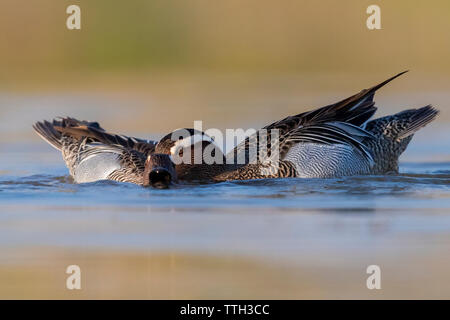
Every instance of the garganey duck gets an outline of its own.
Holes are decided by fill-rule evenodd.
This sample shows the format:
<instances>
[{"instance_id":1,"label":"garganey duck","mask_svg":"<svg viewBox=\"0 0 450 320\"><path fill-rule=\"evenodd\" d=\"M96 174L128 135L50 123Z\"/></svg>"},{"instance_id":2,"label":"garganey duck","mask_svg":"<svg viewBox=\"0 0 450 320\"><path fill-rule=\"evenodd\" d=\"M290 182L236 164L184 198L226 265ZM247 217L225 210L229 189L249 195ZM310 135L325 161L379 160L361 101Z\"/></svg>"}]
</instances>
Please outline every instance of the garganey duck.
<instances>
[{"instance_id":1,"label":"garganey duck","mask_svg":"<svg viewBox=\"0 0 450 320\"><path fill-rule=\"evenodd\" d=\"M129 182L145 186L166 187L173 181L177 182L177 176L169 155L154 153L158 142L119 135L106 132L97 122L80 121L76 119L67 117L55 119L51 122L47 121L34 123L33 127L38 134L51 145L62 152L63 158L73 178L76 183L84 183L102 180L112 180L122 182Z\"/></svg>"},{"instance_id":2,"label":"garganey duck","mask_svg":"<svg viewBox=\"0 0 450 320\"><path fill-rule=\"evenodd\" d=\"M76 183L86 183L104 180L109 180L132 183L144 186L152 186L158 188L165 188L179 180L207 180L219 172L223 171L222 165L217 164L205 165L202 158L198 163L195 158L196 152L199 148L203 150L213 143L212 139L200 131L192 129L178 129L168 134L158 141L147 140L106 132L97 122L81 121L74 118L66 117L47 121L37 122L32 126L38 135L62 153L63 158L70 173ZM171 160L175 152L182 158L183 150L190 153L191 157L183 163L176 164ZM224 158L222 152L215 146L210 154Z\"/></svg>"},{"instance_id":3,"label":"garganey duck","mask_svg":"<svg viewBox=\"0 0 450 320\"><path fill-rule=\"evenodd\" d=\"M228 170L212 177L216 181L295 177L306 178L327 178L358 175L378 175L398 173L398 158L404 152L414 133L435 119L439 112L430 105L416 109L409 109L392 115L370 120L377 109L373 100L375 92L388 83L408 71L405 71L339 102L307 112L285 118L264 127L268 134L265 140L270 142L270 130L278 130L278 153L277 161L271 161L270 151L265 163L258 161L252 164L241 165L236 169ZM241 154L249 161L248 151L252 146L260 149L259 136L255 134L240 144L231 152L235 156Z\"/></svg>"},{"instance_id":4,"label":"garganey duck","mask_svg":"<svg viewBox=\"0 0 450 320\"><path fill-rule=\"evenodd\" d=\"M438 111L429 105L421 108L406 110L396 114L376 119L370 120L376 111L374 95L377 90L402 74L403 72L375 86L334 104L285 118L264 127L260 131L246 139L225 156L211 138L200 131L192 129L178 129L167 135L157 142L108 133L96 122L80 121L73 118L64 118L34 123L34 129L43 139L62 152L65 162L76 183L80 183L101 180L111 180L134 183L145 186L166 187L172 182L183 180L195 180L218 181L292 177L311 178L326 178L357 175L398 173L398 157L403 153L416 131L436 118ZM174 156L180 156L187 147L191 154L188 160L181 163L174 162ZM213 145L209 154L215 159L222 159L217 163L206 162L203 158L204 151ZM276 162L270 145L277 144ZM195 161L196 150L200 150L200 161ZM266 139L261 140L261 131L267 132ZM272 141L273 132L277 133L277 141ZM256 150L256 159L251 154L250 150ZM264 159L260 162L262 150L265 150ZM242 164L237 159L244 159Z\"/></svg>"}]
</instances>

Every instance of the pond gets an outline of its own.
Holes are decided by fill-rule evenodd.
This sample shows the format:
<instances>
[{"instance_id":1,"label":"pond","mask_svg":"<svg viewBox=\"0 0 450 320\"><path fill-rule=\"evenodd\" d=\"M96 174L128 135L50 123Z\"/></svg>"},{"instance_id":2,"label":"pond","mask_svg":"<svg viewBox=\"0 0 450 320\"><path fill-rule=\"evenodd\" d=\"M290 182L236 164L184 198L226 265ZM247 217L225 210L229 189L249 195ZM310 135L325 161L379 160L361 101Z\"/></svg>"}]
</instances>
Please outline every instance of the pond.
<instances>
[{"instance_id":1,"label":"pond","mask_svg":"<svg viewBox=\"0 0 450 320\"><path fill-rule=\"evenodd\" d=\"M78 185L73 183L58 152L44 143L2 143L0 160L0 241L2 253L0 260L1 297L119 298L124 297L149 298L347 298L351 297L390 298L450 297L449 253L450 245L450 150L448 140L430 138L437 133L442 137L448 137L450 132L443 126L435 126L417 134L402 158L399 175L385 176L364 176L330 179L287 179L229 182L214 184L185 184L162 190L106 181ZM64 289L66 265L78 264L86 276L83 290L76 294ZM365 286L367 265L380 265L383 276L382 290L368 290Z\"/></svg>"}]
</instances>

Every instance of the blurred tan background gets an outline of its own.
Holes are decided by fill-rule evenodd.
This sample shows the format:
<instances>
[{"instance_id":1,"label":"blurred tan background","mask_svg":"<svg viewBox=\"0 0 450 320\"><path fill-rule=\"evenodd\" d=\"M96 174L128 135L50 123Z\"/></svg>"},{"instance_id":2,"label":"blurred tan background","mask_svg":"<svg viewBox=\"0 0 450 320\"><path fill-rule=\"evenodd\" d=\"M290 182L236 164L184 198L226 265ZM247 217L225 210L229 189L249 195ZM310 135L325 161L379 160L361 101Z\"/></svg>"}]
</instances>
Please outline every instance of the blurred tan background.
<instances>
[{"instance_id":1,"label":"blurred tan background","mask_svg":"<svg viewBox=\"0 0 450 320\"><path fill-rule=\"evenodd\" d=\"M372 1L350 0L344 1L244 0L211 1L203 0L151 0L119 1L115 0L77 1L41 0L33 3L23 0L2 0L0 7L0 64L1 115L17 124L2 129L18 139L35 139L28 127L34 120L62 115L99 120L111 130L145 134L162 134L178 127L193 126L193 120L203 120L206 127L256 127L279 118L343 98L405 69L412 71L385 89L377 98L383 114L409 107L433 103L443 111L440 120L450 118L446 103L450 86L449 1ZM67 30L66 25L66 7L74 3L81 7L81 30ZM380 5L382 30L368 30L366 26L366 8L371 4Z\"/></svg>"},{"instance_id":2,"label":"blurred tan background","mask_svg":"<svg viewBox=\"0 0 450 320\"><path fill-rule=\"evenodd\" d=\"M380 90L376 98L379 116L432 103L442 112L438 119L413 139L430 148L413 153L414 143L408 150L409 160L422 155L437 161L449 161L448 150L445 146L429 155L435 141L444 145L448 136L447 124L450 119L450 2L446 0L425 1L351 0L214 0L0 0L0 146L4 162L24 170L41 161L51 167L63 167L60 155L33 133L31 125L34 121L66 115L99 122L110 131L153 138L180 127L191 127L194 120L204 120L204 128L258 127L286 116L340 100L406 69L412 71ZM445 220L436 233L414 233L406 227L399 238L394 231L388 238L381 232L379 238L359 239L358 225L351 221L346 226L339 221L319 223L302 245L311 249L305 256L299 255L300 264L290 264L269 256L274 264L237 256L195 254L173 251L117 252L69 249L58 243L56 248L36 248L34 242L56 234L61 239L86 235L73 233L71 220L46 204L39 212L36 206L17 212L5 207L2 244L19 243L25 248L0 249L0 298L264 298L440 298L449 296L449 282L448 237ZM94 201L92 212L82 206L67 213L101 240L103 226L119 239L124 224L107 215L100 217ZM82 266L91 284L78 294L64 289L65 267L75 262ZM386 267L386 290L378 293L365 289L365 267L377 260ZM380 6L382 30L368 30L366 8L374 3ZM74 3L81 7L81 30L68 30L66 8ZM41 159L31 158L18 143L19 156L7 157L11 149L3 146L23 141L42 151ZM168 215L161 225L170 227L164 241L183 230L179 221L180 216ZM263 233L248 234L258 252L274 238L266 238L266 228ZM203 243L203 233L192 227L205 220L206 215L185 225L185 235L196 234ZM335 251L333 244L341 235L354 234L342 251ZM407 225L409 217L395 224L377 224L375 230ZM142 211L136 219L134 232L142 230L141 218L150 212ZM245 247L245 240L231 238L232 248ZM233 217L220 228L233 230L237 219ZM445 214L448 206L433 202L439 209L434 217ZM158 227L150 215L148 235ZM334 237L327 239L329 225L337 227ZM435 201L447 197L445 191L435 193ZM267 230L277 230L277 224L270 220ZM362 247L363 253L353 251L353 244ZM367 243L379 245L366 252ZM268 242L256 242L259 234ZM420 232L424 220L416 221ZM3 174L10 174L7 167L1 167ZM50 220L42 220L45 213L50 214ZM426 207L422 212L433 219Z\"/></svg>"},{"instance_id":3,"label":"blurred tan background","mask_svg":"<svg viewBox=\"0 0 450 320\"><path fill-rule=\"evenodd\" d=\"M114 0L81 1L77 0L44 0L34 3L24 0L3 0L1 6L2 18L0 24L3 35L1 43L1 58L4 63L2 81L44 78L51 81L53 73L75 72L80 75L103 72L116 72L187 71L282 72L306 74L327 73L392 73L409 67L418 72L448 75L450 71L450 42L447 33L450 28L448 16L450 2L443 0L428 2L414 0L407 3L398 1L373 1L349 0L337 2L333 0L315 1L286 0L280 1L256 0L229 0L225 1L187 0L136 0L127 2ZM82 31L70 31L65 28L66 6L77 3L82 9ZM375 3L381 7L382 30L370 31L366 28L366 7Z\"/></svg>"}]
</instances>

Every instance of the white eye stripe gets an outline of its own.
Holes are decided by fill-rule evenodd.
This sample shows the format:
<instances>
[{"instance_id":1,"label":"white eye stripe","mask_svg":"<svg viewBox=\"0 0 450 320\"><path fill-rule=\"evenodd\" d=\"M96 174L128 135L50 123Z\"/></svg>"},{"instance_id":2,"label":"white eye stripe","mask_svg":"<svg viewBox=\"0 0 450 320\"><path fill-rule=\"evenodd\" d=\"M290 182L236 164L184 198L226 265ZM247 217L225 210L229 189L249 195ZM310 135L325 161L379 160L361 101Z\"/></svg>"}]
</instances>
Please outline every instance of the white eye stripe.
<instances>
[{"instance_id":1,"label":"white eye stripe","mask_svg":"<svg viewBox=\"0 0 450 320\"><path fill-rule=\"evenodd\" d=\"M170 152L173 156L178 149L179 151L179 148L183 148L188 147L194 145L199 142L204 141L210 142L214 143L212 139L209 136L205 135L198 134L194 134L194 135L189 136L177 141L175 141L174 145L170 148Z\"/></svg>"}]
</instances>

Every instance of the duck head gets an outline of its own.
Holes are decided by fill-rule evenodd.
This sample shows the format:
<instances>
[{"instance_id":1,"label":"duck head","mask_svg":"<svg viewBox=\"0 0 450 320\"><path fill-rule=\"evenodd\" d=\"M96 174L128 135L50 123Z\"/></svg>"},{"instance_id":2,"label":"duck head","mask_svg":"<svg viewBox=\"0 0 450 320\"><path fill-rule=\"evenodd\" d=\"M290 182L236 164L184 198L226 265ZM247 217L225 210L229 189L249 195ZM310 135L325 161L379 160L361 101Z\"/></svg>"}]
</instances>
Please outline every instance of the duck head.
<instances>
[{"instance_id":1,"label":"duck head","mask_svg":"<svg viewBox=\"0 0 450 320\"><path fill-rule=\"evenodd\" d=\"M152 154L147 157L145 164L144 177L144 186L150 186L161 189L168 188L172 183L177 182L177 174L173 162L168 154Z\"/></svg>"},{"instance_id":2,"label":"duck head","mask_svg":"<svg viewBox=\"0 0 450 320\"><path fill-rule=\"evenodd\" d=\"M225 162L225 158L221 150L210 136L199 130L185 128L183 129L178 129L166 135L160 140L155 148L155 152L169 155L175 166L175 170L179 178L183 180L208 180L220 172L224 166Z\"/></svg>"}]
</instances>

